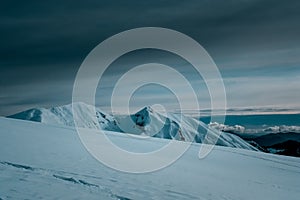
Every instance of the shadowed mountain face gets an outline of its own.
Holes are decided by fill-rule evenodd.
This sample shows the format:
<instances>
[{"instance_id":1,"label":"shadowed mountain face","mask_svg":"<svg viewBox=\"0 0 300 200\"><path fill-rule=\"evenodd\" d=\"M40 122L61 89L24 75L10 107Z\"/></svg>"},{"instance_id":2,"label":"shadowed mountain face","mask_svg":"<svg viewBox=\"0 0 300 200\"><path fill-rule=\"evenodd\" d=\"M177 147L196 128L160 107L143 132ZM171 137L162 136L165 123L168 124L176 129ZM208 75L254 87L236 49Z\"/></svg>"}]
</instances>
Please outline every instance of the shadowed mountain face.
<instances>
[{"instance_id":1,"label":"shadowed mountain face","mask_svg":"<svg viewBox=\"0 0 300 200\"><path fill-rule=\"evenodd\" d=\"M288 132L290 133L273 133L261 136L253 139L256 142L262 146L271 146L282 143L289 141L291 141L300 142L300 134L298 133Z\"/></svg>"},{"instance_id":2,"label":"shadowed mountain face","mask_svg":"<svg viewBox=\"0 0 300 200\"><path fill-rule=\"evenodd\" d=\"M300 135L299 133L289 132L280 133L282 132L278 133L272 133L261 136L253 136L249 138L248 134L244 137L243 138L243 134L238 134L238 135L250 144L260 150L269 153L278 154L283 155L300 157ZM233 133L231 134L237 134L235 133L231 132Z\"/></svg>"},{"instance_id":3,"label":"shadowed mountain face","mask_svg":"<svg viewBox=\"0 0 300 200\"><path fill-rule=\"evenodd\" d=\"M264 149L264 151L276 154L300 157L300 135L299 133L295 133L289 132L291 133L282 133L270 134L258 137L253 139L254 142Z\"/></svg>"},{"instance_id":4,"label":"shadowed mountain face","mask_svg":"<svg viewBox=\"0 0 300 200\"><path fill-rule=\"evenodd\" d=\"M152 108L148 107L146 107L144 108L133 115L131 115L131 118L136 125L141 126L142 126L142 127L150 124L151 120L150 116L150 112L153 112Z\"/></svg>"},{"instance_id":5,"label":"shadowed mountain face","mask_svg":"<svg viewBox=\"0 0 300 200\"><path fill-rule=\"evenodd\" d=\"M300 157L300 142L295 141L291 140L289 140L284 142L275 144L271 146L265 148L270 152L272 152L276 154L285 155L291 156Z\"/></svg>"},{"instance_id":6,"label":"shadowed mountain face","mask_svg":"<svg viewBox=\"0 0 300 200\"><path fill-rule=\"evenodd\" d=\"M239 137L233 134L220 132L210 128L204 123L191 117L170 113L163 114L148 106L142 109L136 113L128 116L122 115L115 115L113 116L103 112L99 109L83 103L77 103L68 105L46 109L46 108L33 109L16 114L8 117L40 122L55 125L75 126L73 118L73 112L75 112L78 120L76 125L80 127L112 131L153 137L191 142L213 144L214 138L218 138L216 145L253 150L257 150L257 149Z\"/></svg>"}]
</instances>

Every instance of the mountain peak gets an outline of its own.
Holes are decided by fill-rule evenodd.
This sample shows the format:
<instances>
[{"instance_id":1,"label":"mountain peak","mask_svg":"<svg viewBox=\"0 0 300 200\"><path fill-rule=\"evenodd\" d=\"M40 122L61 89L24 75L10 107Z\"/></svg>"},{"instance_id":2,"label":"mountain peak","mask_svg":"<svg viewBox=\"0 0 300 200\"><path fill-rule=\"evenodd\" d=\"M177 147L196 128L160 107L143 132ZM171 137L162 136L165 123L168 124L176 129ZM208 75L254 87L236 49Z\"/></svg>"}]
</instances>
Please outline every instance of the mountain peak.
<instances>
[{"instance_id":1,"label":"mountain peak","mask_svg":"<svg viewBox=\"0 0 300 200\"><path fill-rule=\"evenodd\" d=\"M150 115L151 112L152 114L153 110L150 106L147 106L143 108L133 115L131 117L134 122L138 125L140 126L144 126L150 124L151 120Z\"/></svg>"},{"instance_id":2,"label":"mountain peak","mask_svg":"<svg viewBox=\"0 0 300 200\"><path fill-rule=\"evenodd\" d=\"M137 112L136 113L136 114L141 113L149 112L153 112L153 108L150 106L146 106L144 107Z\"/></svg>"},{"instance_id":3,"label":"mountain peak","mask_svg":"<svg viewBox=\"0 0 300 200\"><path fill-rule=\"evenodd\" d=\"M27 110L7 117L12 118L34 121L49 124L56 125L60 125L75 126L74 117L75 115L77 122L76 126L87 128L99 129L110 130L119 130L112 116L103 112L98 108L83 102L74 102L69 104L55 107L47 108L35 108Z\"/></svg>"}]
</instances>

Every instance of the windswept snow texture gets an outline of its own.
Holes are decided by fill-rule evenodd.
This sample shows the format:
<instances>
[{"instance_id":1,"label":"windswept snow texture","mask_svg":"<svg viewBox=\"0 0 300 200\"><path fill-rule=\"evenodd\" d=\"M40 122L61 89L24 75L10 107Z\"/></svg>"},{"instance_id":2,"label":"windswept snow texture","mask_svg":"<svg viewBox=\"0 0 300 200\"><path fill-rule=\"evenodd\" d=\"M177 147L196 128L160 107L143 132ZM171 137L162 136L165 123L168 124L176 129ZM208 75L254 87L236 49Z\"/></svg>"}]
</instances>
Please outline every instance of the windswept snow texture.
<instances>
[{"instance_id":1,"label":"windswept snow texture","mask_svg":"<svg viewBox=\"0 0 300 200\"><path fill-rule=\"evenodd\" d=\"M202 143L205 141L210 144L214 142L213 138L217 138L218 134L221 134L216 144L222 146L233 147L254 150L258 150L238 136L228 133L221 133L217 130L209 128L206 124L196 119L178 114L169 113L165 114L160 113L154 110L149 106L130 116L113 116L106 114L96 107L96 112L95 114L92 106L82 103L73 104L79 123L79 127L98 129L118 132L122 132L140 135L144 135L154 137L184 141ZM74 126L74 123L72 111L72 104L69 105L47 109L43 108L39 109L33 109L10 116L12 118L22 119L41 122L48 124Z\"/></svg>"},{"instance_id":2,"label":"windswept snow texture","mask_svg":"<svg viewBox=\"0 0 300 200\"><path fill-rule=\"evenodd\" d=\"M281 156L234 148L228 148L215 146L212 152L206 157L200 160L197 156L201 144L193 143L186 153L170 166L155 172L138 175L118 172L105 166L93 158L84 148L74 128L5 118L0 118L0 199L124 199L212 199L217 200L224 199L239 200L265 199L280 200L285 199L298 200L300 196L299 182L300 178L300 158ZM153 138L140 139L123 134L111 132L105 132L121 144L137 149L153 149L168 144L168 140ZM161 155L151 162L158 162L168 155ZM95 129L95 136L102 134ZM183 142L174 142L179 145Z\"/></svg>"}]
</instances>

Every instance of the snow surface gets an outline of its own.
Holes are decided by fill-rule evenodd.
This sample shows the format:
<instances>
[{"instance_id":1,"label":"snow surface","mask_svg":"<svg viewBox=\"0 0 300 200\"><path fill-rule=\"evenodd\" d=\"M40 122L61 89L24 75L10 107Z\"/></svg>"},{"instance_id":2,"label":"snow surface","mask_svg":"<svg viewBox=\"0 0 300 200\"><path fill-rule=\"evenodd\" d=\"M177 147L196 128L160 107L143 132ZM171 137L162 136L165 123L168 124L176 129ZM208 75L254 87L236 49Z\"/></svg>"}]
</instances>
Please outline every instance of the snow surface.
<instances>
[{"instance_id":1,"label":"snow surface","mask_svg":"<svg viewBox=\"0 0 300 200\"><path fill-rule=\"evenodd\" d=\"M116 123L113 117L99 109L92 106L84 103L78 102L79 103L70 104L56 107L48 108L36 108L21 112L7 117L13 118L33 121L45 123L47 124L58 125L74 126L73 112L72 105L76 111L78 120L79 122L78 127L86 128L120 131L116 124Z\"/></svg>"},{"instance_id":2,"label":"snow surface","mask_svg":"<svg viewBox=\"0 0 300 200\"><path fill-rule=\"evenodd\" d=\"M93 106L82 103L74 103L73 107L79 122L78 127L97 129L119 132L123 132L154 137L169 139L192 142L203 143L205 142L211 144L220 133L220 136L216 144L222 146L233 147L258 151L257 149L242 139L238 136L229 133L219 132L219 130L212 129L204 123L194 118L178 114L169 113L163 114L148 106L136 113L128 116L112 116L102 111L98 108L95 108L95 112ZM74 123L72 111L72 104L68 105L46 109L47 108L39 108L33 109L16 114L8 117L14 118L41 122L46 124L59 125L74 126Z\"/></svg>"},{"instance_id":3,"label":"snow surface","mask_svg":"<svg viewBox=\"0 0 300 200\"><path fill-rule=\"evenodd\" d=\"M232 199L270 199L274 200L281 199L298 200L300 196L299 182L300 178L300 158L275 155L240 149L216 146L206 158L200 160L197 156L201 144L194 143L184 155L172 165L159 171L145 174L133 174L123 173L110 169L93 158L83 147L75 130L71 127L56 125L52 125L6 118L0 118L0 199L120 199L124 200L129 199ZM168 143L168 140L156 138L139 139L125 134L106 132L109 137L122 144L134 149L152 149ZM152 162L158 162L167 155L162 155Z\"/></svg>"}]
</instances>

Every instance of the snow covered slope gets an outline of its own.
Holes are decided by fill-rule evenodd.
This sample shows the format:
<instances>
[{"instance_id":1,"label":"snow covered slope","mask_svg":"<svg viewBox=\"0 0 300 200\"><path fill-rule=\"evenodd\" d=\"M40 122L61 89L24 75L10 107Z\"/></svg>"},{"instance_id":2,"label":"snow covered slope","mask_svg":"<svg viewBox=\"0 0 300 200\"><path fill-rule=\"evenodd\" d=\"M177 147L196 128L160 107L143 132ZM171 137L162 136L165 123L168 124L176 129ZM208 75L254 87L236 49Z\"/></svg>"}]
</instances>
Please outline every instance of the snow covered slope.
<instances>
[{"instance_id":1,"label":"snow covered slope","mask_svg":"<svg viewBox=\"0 0 300 200\"><path fill-rule=\"evenodd\" d=\"M82 103L75 103L74 108L79 115L80 127L107 130L118 132L123 132L141 135L151 136L155 137L185 141L203 143L205 137L210 141L218 135L218 131L210 128L202 122L191 117L183 116L176 114L168 113L165 115L154 110L150 107L146 107L134 114L129 116L113 116L106 114L96 107L96 113L93 112L92 106ZM74 126L72 110L72 104L64 106L56 107L48 109L43 108L37 109L33 109L16 114L8 117L46 123L46 124ZM258 150L239 137L229 133L222 133L216 145L247 149L252 150ZM98 120L99 124L95 121ZM97 118L94 117L96 114Z\"/></svg>"},{"instance_id":2,"label":"snow covered slope","mask_svg":"<svg viewBox=\"0 0 300 200\"><path fill-rule=\"evenodd\" d=\"M184 141L203 143L206 136L209 142L210 141L217 136L219 132L217 130L209 128L207 125L202 122L191 117L186 116L178 114L168 113L164 115L154 110L150 107L146 107L141 110L135 114L128 116L116 116L116 120L119 126L123 132L136 134L140 135L144 135L168 139L172 139ZM254 150L258 150L239 137L235 135L228 133L222 132L217 142L217 145L222 146L241 148L245 149Z\"/></svg>"},{"instance_id":3,"label":"snow covered slope","mask_svg":"<svg viewBox=\"0 0 300 200\"><path fill-rule=\"evenodd\" d=\"M201 144L194 143L184 155L172 165L156 172L138 175L118 172L107 167L97 161L84 149L74 128L5 118L0 118L0 199L109 199L211 199L241 199L245 200L260 199L280 199L298 200L300 196L299 182L300 178L300 159L234 148L216 147L206 158L199 160L197 156ZM118 143L131 148L150 149L155 149L168 143L168 140L154 138L140 139L123 134L108 132L106 133ZM152 162L157 162L169 155L162 155ZM176 142L179 146L181 141Z\"/></svg>"},{"instance_id":4,"label":"snow covered slope","mask_svg":"<svg viewBox=\"0 0 300 200\"><path fill-rule=\"evenodd\" d=\"M72 103L67 105L50 108L36 108L21 112L7 117L12 118L41 122L46 124L59 125L74 126L73 114L72 107ZM114 118L108 114L105 113L98 108L96 108L96 114L93 110L93 106L83 103L79 102L73 104L74 108L78 114L78 118L81 120L79 126L85 128L89 128L107 130L112 130L117 131L120 129L116 125Z\"/></svg>"}]
</instances>

